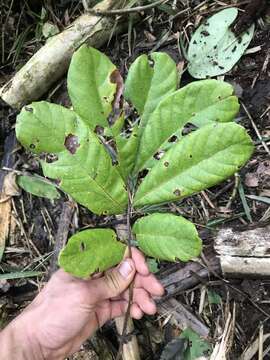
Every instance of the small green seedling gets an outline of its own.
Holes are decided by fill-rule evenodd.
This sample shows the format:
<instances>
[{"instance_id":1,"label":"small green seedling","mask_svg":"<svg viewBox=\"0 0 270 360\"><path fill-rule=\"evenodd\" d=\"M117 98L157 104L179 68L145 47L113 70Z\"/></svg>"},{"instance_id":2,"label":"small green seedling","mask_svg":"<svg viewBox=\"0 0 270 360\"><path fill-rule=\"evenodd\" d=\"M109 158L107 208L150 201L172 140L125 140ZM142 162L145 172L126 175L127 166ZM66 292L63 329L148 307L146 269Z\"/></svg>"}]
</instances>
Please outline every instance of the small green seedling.
<instances>
[{"instance_id":1,"label":"small green seedling","mask_svg":"<svg viewBox=\"0 0 270 360\"><path fill-rule=\"evenodd\" d=\"M67 78L69 95L72 103L72 109L42 101L24 107L18 117L16 127L16 134L22 145L38 156L45 177L56 180L57 186L79 203L96 214L114 215L126 213L130 208L137 219L133 224L132 233L138 247L148 256L163 260L174 261L178 259L187 261L200 255L202 244L194 225L185 218L168 213L153 213L153 209L170 202L178 202L188 196L219 183L234 174L251 156L253 149L252 142L244 128L232 122L239 110L239 104L231 86L224 82L213 80L197 81L177 90L178 76L175 62L166 53L154 53L149 56L142 55L131 65L125 84L117 69L105 55L93 48L83 46L73 55ZM118 240L114 231L110 229L93 229L79 232L70 238L66 247L60 254L59 263L68 272L83 278L97 271L102 271L120 262L127 244ZM125 114L122 93L124 97L134 108L133 113ZM184 126L191 123L193 131L187 132Z\"/></svg>"}]
</instances>

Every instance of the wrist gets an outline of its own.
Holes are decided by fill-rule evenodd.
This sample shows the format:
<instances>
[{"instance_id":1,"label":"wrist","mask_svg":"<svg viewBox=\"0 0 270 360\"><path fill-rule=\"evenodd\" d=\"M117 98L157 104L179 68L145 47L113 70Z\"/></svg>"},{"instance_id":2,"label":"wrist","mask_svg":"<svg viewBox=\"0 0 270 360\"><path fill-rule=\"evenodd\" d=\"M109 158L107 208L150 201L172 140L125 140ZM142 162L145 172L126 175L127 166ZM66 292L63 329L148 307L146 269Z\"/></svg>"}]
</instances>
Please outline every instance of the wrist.
<instances>
[{"instance_id":1,"label":"wrist","mask_svg":"<svg viewBox=\"0 0 270 360\"><path fill-rule=\"evenodd\" d=\"M45 360L40 348L24 326L23 322L21 322L21 317L11 322L4 330L0 332L0 357L6 360L10 360L14 359L19 360Z\"/></svg>"}]
</instances>

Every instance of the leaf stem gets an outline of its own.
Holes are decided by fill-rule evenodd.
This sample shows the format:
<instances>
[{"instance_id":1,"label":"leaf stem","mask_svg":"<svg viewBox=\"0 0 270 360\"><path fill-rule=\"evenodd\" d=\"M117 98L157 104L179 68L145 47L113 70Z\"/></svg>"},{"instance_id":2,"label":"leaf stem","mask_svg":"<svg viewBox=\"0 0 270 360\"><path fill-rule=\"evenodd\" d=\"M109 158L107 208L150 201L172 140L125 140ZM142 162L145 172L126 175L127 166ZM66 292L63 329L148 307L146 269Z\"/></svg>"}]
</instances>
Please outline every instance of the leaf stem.
<instances>
[{"instance_id":1,"label":"leaf stem","mask_svg":"<svg viewBox=\"0 0 270 360\"><path fill-rule=\"evenodd\" d=\"M130 180L128 180L127 184L128 200L127 217L126 221L128 238L127 237L128 253L128 257L132 259L132 243L133 239L131 227L131 220L133 209L133 204L132 206L133 198L133 192L131 191ZM119 348L116 358L116 360L120 360L122 355L123 348L124 342L125 344L126 336L130 334L125 333L127 332L128 321L130 317L130 312L132 303L133 295L133 289L134 283L133 280L129 286L129 297L127 310L125 314L123 327L122 332L120 339Z\"/></svg>"}]
</instances>

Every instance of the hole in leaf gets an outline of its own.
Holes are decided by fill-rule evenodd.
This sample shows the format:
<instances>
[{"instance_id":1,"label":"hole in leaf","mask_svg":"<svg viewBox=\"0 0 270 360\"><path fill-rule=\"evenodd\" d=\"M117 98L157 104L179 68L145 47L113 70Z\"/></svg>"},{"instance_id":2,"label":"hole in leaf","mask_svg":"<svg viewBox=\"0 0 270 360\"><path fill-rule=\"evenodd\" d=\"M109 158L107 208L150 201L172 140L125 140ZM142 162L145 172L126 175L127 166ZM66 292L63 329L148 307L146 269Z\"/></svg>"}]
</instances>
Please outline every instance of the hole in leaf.
<instances>
[{"instance_id":1,"label":"hole in leaf","mask_svg":"<svg viewBox=\"0 0 270 360\"><path fill-rule=\"evenodd\" d=\"M178 197L179 196L181 195L181 191L179 189L175 189L173 193L174 195Z\"/></svg>"},{"instance_id":2,"label":"hole in leaf","mask_svg":"<svg viewBox=\"0 0 270 360\"><path fill-rule=\"evenodd\" d=\"M80 145L78 141L78 137L76 135L70 134L65 138L64 146L71 154L75 154L77 150Z\"/></svg>"},{"instance_id":3,"label":"hole in leaf","mask_svg":"<svg viewBox=\"0 0 270 360\"><path fill-rule=\"evenodd\" d=\"M161 150L157 152L156 152L153 157L157 160L160 160L164 154L165 152Z\"/></svg>"},{"instance_id":4,"label":"hole in leaf","mask_svg":"<svg viewBox=\"0 0 270 360\"><path fill-rule=\"evenodd\" d=\"M202 33L201 34L204 36L209 36L210 34L208 31L204 30L200 32Z\"/></svg>"},{"instance_id":5,"label":"hole in leaf","mask_svg":"<svg viewBox=\"0 0 270 360\"><path fill-rule=\"evenodd\" d=\"M80 251L82 252L86 250L86 247L83 241L82 243L81 241L80 246Z\"/></svg>"},{"instance_id":6,"label":"hole in leaf","mask_svg":"<svg viewBox=\"0 0 270 360\"><path fill-rule=\"evenodd\" d=\"M40 155L40 159L41 159L47 162L48 163L52 163L57 161L58 160L58 156L56 154L50 153L43 153Z\"/></svg>"},{"instance_id":7,"label":"hole in leaf","mask_svg":"<svg viewBox=\"0 0 270 360\"><path fill-rule=\"evenodd\" d=\"M184 127L181 133L183 137L184 136L187 135L193 131L197 129L197 127L190 123L187 123Z\"/></svg>"},{"instance_id":8,"label":"hole in leaf","mask_svg":"<svg viewBox=\"0 0 270 360\"><path fill-rule=\"evenodd\" d=\"M174 135L170 137L168 141L168 142L172 143L177 141L178 139L179 138L175 135Z\"/></svg>"},{"instance_id":9,"label":"hole in leaf","mask_svg":"<svg viewBox=\"0 0 270 360\"><path fill-rule=\"evenodd\" d=\"M99 125L97 125L94 130L94 132L98 135L103 135L104 133L104 127L103 127Z\"/></svg>"},{"instance_id":10,"label":"hole in leaf","mask_svg":"<svg viewBox=\"0 0 270 360\"><path fill-rule=\"evenodd\" d=\"M155 64L155 62L149 55L148 60L148 62L150 67L153 68Z\"/></svg>"},{"instance_id":11,"label":"hole in leaf","mask_svg":"<svg viewBox=\"0 0 270 360\"><path fill-rule=\"evenodd\" d=\"M33 113L33 108L29 107L30 106L25 106L25 108L24 109L29 112Z\"/></svg>"}]
</instances>

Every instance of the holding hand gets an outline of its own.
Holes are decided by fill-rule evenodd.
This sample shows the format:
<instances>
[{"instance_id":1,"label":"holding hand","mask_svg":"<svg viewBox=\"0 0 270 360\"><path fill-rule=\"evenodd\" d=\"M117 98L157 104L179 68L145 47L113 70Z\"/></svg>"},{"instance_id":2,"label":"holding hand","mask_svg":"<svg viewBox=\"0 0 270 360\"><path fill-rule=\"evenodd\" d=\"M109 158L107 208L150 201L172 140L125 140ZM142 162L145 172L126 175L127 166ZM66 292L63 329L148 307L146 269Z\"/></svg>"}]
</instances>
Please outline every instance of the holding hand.
<instances>
[{"instance_id":1,"label":"holding hand","mask_svg":"<svg viewBox=\"0 0 270 360\"><path fill-rule=\"evenodd\" d=\"M89 280L82 280L74 277L60 270L55 273L41 292L19 317L14 320L0 335L0 346L1 358L6 359L26 360L52 359L61 360L78 350L84 341L88 338L107 321L125 314L128 304L128 287L134 278L133 302L131 308L131 316L136 319L140 319L144 313L150 315L156 313L156 306L151 296L161 296L164 290L162 286L154 276L149 271L143 255L137 249L132 248L132 259L124 259L121 264L105 273Z\"/></svg>"}]
</instances>

